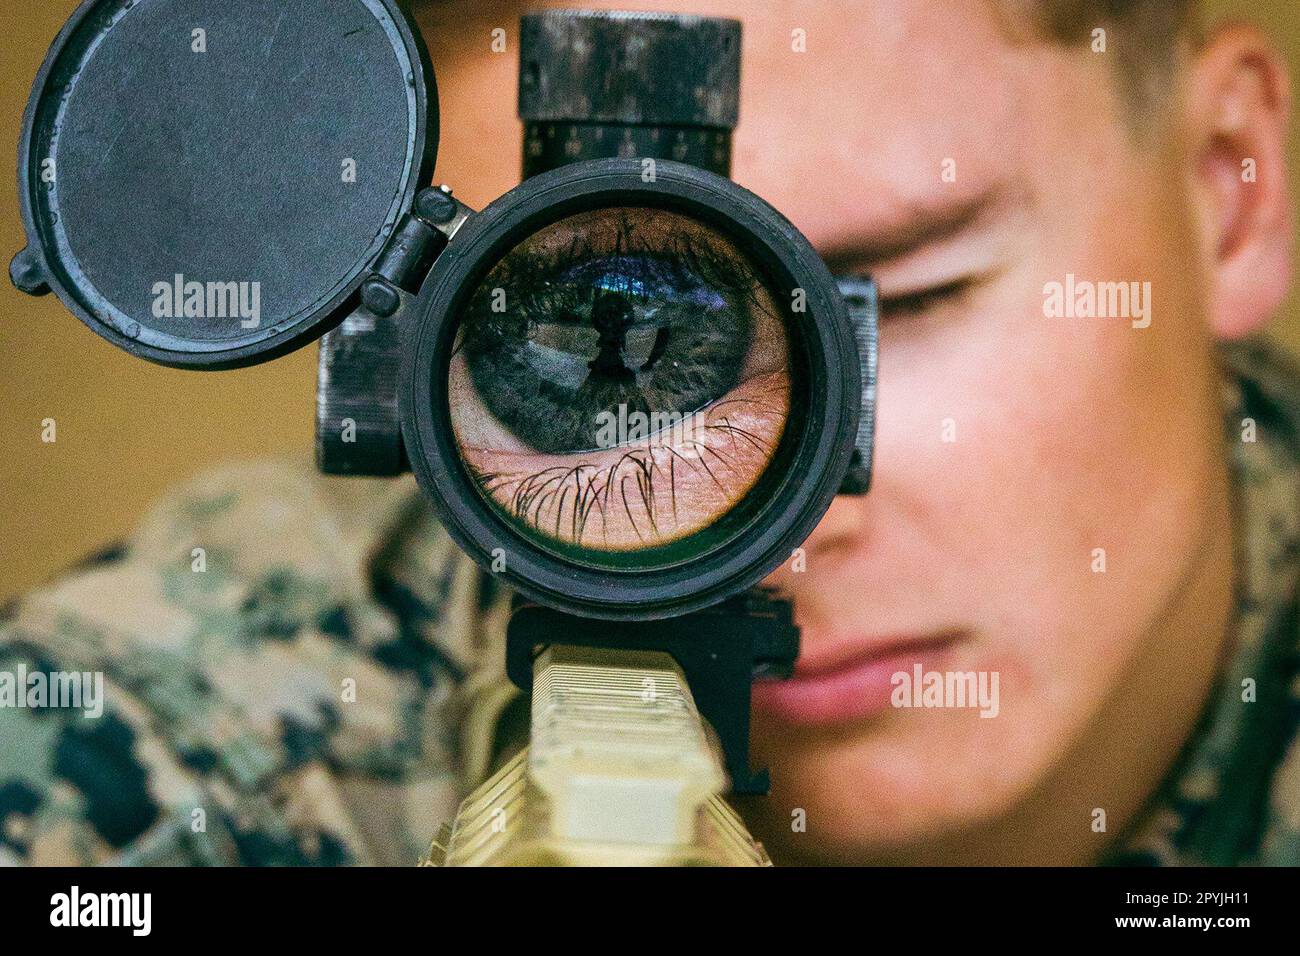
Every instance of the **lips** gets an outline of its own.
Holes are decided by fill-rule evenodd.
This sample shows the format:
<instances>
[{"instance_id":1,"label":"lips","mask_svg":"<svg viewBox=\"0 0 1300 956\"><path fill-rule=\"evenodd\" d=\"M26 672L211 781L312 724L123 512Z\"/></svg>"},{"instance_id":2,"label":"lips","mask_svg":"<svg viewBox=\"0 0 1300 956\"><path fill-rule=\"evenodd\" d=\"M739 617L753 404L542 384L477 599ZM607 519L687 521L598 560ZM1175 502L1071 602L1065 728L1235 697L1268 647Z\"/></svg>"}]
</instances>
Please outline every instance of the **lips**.
<instances>
[{"instance_id":1,"label":"lips","mask_svg":"<svg viewBox=\"0 0 1300 956\"><path fill-rule=\"evenodd\" d=\"M753 703L759 711L790 724L802 726L826 726L862 720L890 709L894 674L910 671L918 664L924 669L936 671L965 636L962 632L946 631L922 637L855 638L836 642L825 648L801 655L792 678L785 681L762 681L753 686Z\"/></svg>"}]
</instances>

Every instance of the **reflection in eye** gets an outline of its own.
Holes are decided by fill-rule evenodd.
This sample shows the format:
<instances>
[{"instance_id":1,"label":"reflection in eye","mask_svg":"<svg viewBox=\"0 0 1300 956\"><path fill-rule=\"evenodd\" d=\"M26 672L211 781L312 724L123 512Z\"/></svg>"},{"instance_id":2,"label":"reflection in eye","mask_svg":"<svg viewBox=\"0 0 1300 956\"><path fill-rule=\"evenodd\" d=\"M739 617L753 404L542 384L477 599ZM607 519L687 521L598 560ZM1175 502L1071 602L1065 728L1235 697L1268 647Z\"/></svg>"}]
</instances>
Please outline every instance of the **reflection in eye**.
<instances>
[{"instance_id":1,"label":"reflection in eye","mask_svg":"<svg viewBox=\"0 0 1300 956\"><path fill-rule=\"evenodd\" d=\"M558 260L515 260L506 289L520 299L518 307L499 315L469 307L462 344L473 383L489 410L514 434L538 451L559 453L591 450L597 447L594 422L601 411L692 413L734 388L751 344L750 303L742 290L721 290L678 262L654 253L602 256L584 260L566 250Z\"/></svg>"},{"instance_id":2,"label":"reflection in eye","mask_svg":"<svg viewBox=\"0 0 1300 956\"><path fill-rule=\"evenodd\" d=\"M464 308L448 384L452 418L462 455L488 500L531 531L565 544L606 551L629 551L673 542L711 525L738 505L766 468L782 436L789 407L789 354L783 318L750 263L728 239L688 218L662 211L618 209L573 216L531 237L502 258Z\"/></svg>"}]
</instances>

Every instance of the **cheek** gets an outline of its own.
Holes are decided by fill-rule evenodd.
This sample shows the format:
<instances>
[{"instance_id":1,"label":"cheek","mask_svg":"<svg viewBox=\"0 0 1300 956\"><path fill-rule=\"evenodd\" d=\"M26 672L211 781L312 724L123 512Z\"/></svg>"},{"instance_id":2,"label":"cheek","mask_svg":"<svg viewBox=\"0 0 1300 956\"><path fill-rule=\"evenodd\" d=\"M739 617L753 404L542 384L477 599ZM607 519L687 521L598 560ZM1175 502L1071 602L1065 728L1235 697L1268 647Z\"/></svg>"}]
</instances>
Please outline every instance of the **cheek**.
<instances>
[{"instance_id":1,"label":"cheek","mask_svg":"<svg viewBox=\"0 0 1300 956\"><path fill-rule=\"evenodd\" d=\"M788 740L779 728L769 727L760 720L756 728L756 759L769 766L774 787L765 809L776 821L786 823L796 810L805 811L808 836L824 847L839 848L848 862L863 852L882 853L946 832L965 830L1003 815L1030 791L1054 756L1054 745L1039 722L1026 721L1005 709L1011 693L1005 686L1001 691L1003 708L996 718L984 719L970 711L936 710L891 713L873 728L870 741L835 739ZM792 834L788 846L797 850L802 840Z\"/></svg>"},{"instance_id":2,"label":"cheek","mask_svg":"<svg viewBox=\"0 0 1300 956\"><path fill-rule=\"evenodd\" d=\"M1110 679L1155 618L1195 551L1216 441L1215 392L1196 304L1181 297L1187 280L1151 267L1159 253L1107 248L1094 242L1085 259L1082 249L1065 249L1025 265L974 312L937 329L900 329L882 342L879 507L899 515L922 515L943 553L932 555L937 576L995 640L988 648L1008 667L1052 701L1073 698L1080 707ZM1152 282L1153 324L1138 330L1125 318L1048 318L1043 315L1043 284L1072 274L1103 280Z\"/></svg>"},{"instance_id":3,"label":"cheek","mask_svg":"<svg viewBox=\"0 0 1300 956\"><path fill-rule=\"evenodd\" d=\"M1200 548L1212 492L1222 469L1216 383L1192 278L1160 263L1185 261L1175 251L1096 241L1041 244L1037 255L970 312L951 319L888 328L882 337L876 485L857 508L857 569L869 582L873 615L968 625L975 633L953 670L988 670L1000 676L1000 712L996 720L969 719L970 713L896 714L867 731L823 741L784 741L779 728L770 729L773 765L791 766L788 800L818 801L845 836L890 840L932 830L937 821L965 822L1008 808L1042 777L1127 677ZM1099 281L1151 281L1152 324L1136 330L1127 319L1050 319L1043 315L1043 285L1071 273ZM1162 228L1147 221L1135 233L1160 236ZM850 795L871 792L869 804ZM811 604L830 599L811 592Z\"/></svg>"}]
</instances>

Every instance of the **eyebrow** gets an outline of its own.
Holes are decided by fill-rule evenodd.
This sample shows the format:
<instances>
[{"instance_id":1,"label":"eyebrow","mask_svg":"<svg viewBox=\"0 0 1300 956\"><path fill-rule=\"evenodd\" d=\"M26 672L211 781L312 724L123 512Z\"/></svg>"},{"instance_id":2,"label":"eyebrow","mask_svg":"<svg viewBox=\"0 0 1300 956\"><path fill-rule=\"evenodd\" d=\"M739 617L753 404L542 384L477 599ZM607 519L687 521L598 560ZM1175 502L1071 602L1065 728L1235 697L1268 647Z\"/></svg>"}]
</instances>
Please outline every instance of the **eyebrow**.
<instances>
[{"instance_id":1,"label":"eyebrow","mask_svg":"<svg viewBox=\"0 0 1300 956\"><path fill-rule=\"evenodd\" d=\"M822 258L832 272L882 263L902 258L909 254L954 237L987 221L993 215L1009 205L1018 192L1010 184L1000 183L971 196L941 205L928 203L911 206L896 218L894 224L872 228L836 241L822 250Z\"/></svg>"}]
</instances>

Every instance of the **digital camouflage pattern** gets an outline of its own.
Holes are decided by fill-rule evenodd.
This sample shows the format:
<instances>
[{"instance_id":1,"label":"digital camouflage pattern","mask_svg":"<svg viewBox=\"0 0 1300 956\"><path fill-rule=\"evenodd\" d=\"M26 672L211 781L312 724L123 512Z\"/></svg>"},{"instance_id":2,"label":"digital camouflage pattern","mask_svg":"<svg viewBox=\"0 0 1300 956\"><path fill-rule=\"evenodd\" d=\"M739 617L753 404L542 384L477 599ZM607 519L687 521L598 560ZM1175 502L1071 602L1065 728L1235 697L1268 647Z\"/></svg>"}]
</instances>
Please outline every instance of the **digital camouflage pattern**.
<instances>
[{"instance_id":1,"label":"digital camouflage pattern","mask_svg":"<svg viewBox=\"0 0 1300 956\"><path fill-rule=\"evenodd\" d=\"M413 864L470 787L485 775L514 692L504 676L504 629L509 597L456 550L412 482L325 478L300 465L236 465L201 477L163 500L123 548L16 604L0 627L0 671L102 671L106 701L102 717L86 718L80 710L0 707L0 864ZM1300 649L1297 590L1300 574L1300 379L1263 344L1226 352L1227 435L1238 492L1239 601L1235 651L1196 733L1164 786L1106 862L1133 864L1300 864ZM1244 419L1255 422L1257 441L1242 441ZM1253 700L1242 699L1246 680L1253 681Z\"/></svg>"},{"instance_id":2,"label":"digital camouflage pattern","mask_svg":"<svg viewBox=\"0 0 1300 956\"><path fill-rule=\"evenodd\" d=\"M504 655L486 652L505 605L432 520L412 481L329 480L301 467L264 463L226 468L196 480L161 502L121 552L24 599L0 630L0 670L103 671L105 708L98 720L72 710L0 708L0 861L45 864L411 864L418 859L439 823L454 814L466 773L482 773L483 746L463 746L456 730L482 728L513 693L492 665Z\"/></svg>"}]
</instances>

